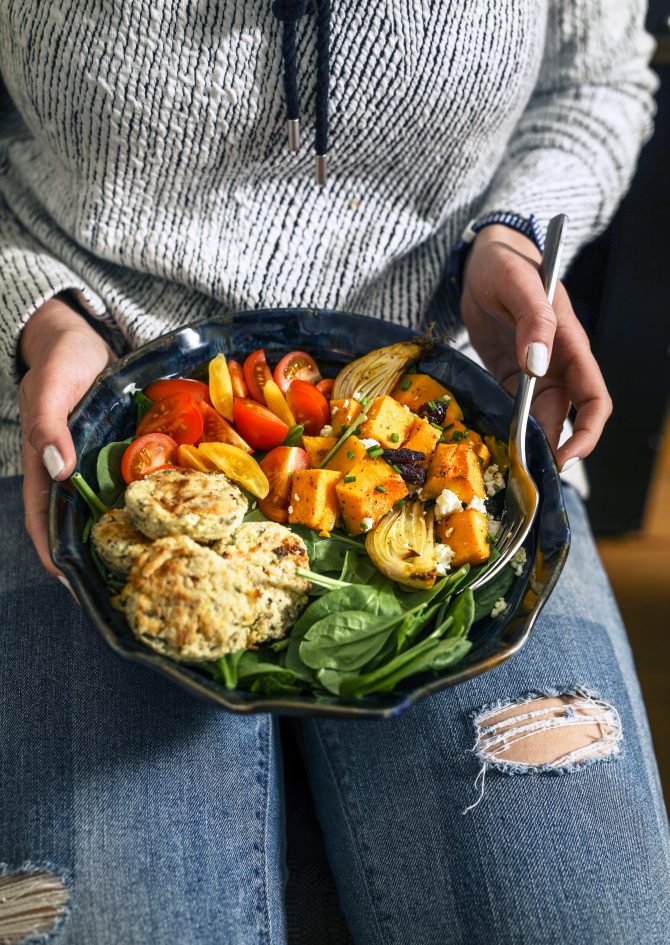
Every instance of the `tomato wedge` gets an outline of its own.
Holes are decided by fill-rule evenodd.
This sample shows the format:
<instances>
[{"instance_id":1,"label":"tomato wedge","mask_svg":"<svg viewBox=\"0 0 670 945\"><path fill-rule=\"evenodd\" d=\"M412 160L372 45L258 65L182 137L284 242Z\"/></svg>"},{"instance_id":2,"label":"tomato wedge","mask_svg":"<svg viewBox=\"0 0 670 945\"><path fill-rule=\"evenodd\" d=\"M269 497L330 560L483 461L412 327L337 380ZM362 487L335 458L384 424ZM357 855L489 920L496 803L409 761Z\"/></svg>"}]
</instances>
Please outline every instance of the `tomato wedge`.
<instances>
[{"instance_id":1,"label":"tomato wedge","mask_svg":"<svg viewBox=\"0 0 670 945\"><path fill-rule=\"evenodd\" d=\"M317 364L310 355L302 351L292 351L279 361L274 370L274 379L284 395L288 390L292 381L296 378L311 384L315 384L321 380L321 375Z\"/></svg>"},{"instance_id":2,"label":"tomato wedge","mask_svg":"<svg viewBox=\"0 0 670 945\"><path fill-rule=\"evenodd\" d=\"M180 467L193 469L205 472L212 471L216 471L217 467L203 456L197 447L187 444L183 444L178 447L177 458Z\"/></svg>"},{"instance_id":3,"label":"tomato wedge","mask_svg":"<svg viewBox=\"0 0 670 945\"><path fill-rule=\"evenodd\" d=\"M262 404L264 401L262 390L266 381L273 376L267 364L265 353L263 349L259 349L248 356L244 363L243 372L250 396L258 402Z\"/></svg>"},{"instance_id":4,"label":"tomato wedge","mask_svg":"<svg viewBox=\"0 0 670 945\"><path fill-rule=\"evenodd\" d=\"M200 442L219 442L231 444L249 453L253 452L251 447L236 431L231 425L212 408L202 402L198 406L203 419L203 430Z\"/></svg>"},{"instance_id":5,"label":"tomato wedge","mask_svg":"<svg viewBox=\"0 0 670 945\"><path fill-rule=\"evenodd\" d=\"M294 472L310 468L310 463L308 455L303 449L296 447L279 446L269 452L260 462L260 467L268 478L269 486L269 492L264 499L259 500L259 508L268 518L275 522L288 522L288 508L291 503L291 490L292 476Z\"/></svg>"},{"instance_id":6,"label":"tomato wedge","mask_svg":"<svg viewBox=\"0 0 670 945\"><path fill-rule=\"evenodd\" d=\"M329 378L320 381L315 385L316 389L322 393L326 399L331 400L332 391L334 386L334 379Z\"/></svg>"},{"instance_id":7,"label":"tomato wedge","mask_svg":"<svg viewBox=\"0 0 670 945\"><path fill-rule=\"evenodd\" d=\"M286 395L288 403L297 423L304 425L304 432L311 436L318 436L321 430L328 422L330 414L329 404L323 394L316 389L312 384L296 378L291 384Z\"/></svg>"},{"instance_id":8,"label":"tomato wedge","mask_svg":"<svg viewBox=\"0 0 670 945\"><path fill-rule=\"evenodd\" d=\"M179 444L193 444L201 437L203 430L203 419L197 404L187 394L175 394L159 401L146 413L137 428L137 434L142 435L150 433L164 433L171 437Z\"/></svg>"},{"instance_id":9,"label":"tomato wedge","mask_svg":"<svg viewBox=\"0 0 670 945\"><path fill-rule=\"evenodd\" d=\"M186 394L195 402L204 401L211 404L208 385L200 381L187 378L167 378L153 382L144 389L144 394L154 403L177 394Z\"/></svg>"},{"instance_id":10,"label":"tomato wedge","mask_svg":"<svg viewBox=\"0 0 670 945\"><path fill-rule=\"evenodd\" d=\"M176 459L178 448L177 442L169 436L162 433L149 433L132 441L125 450L121 462L121 473L126 484L138 480L164 466L169 465Z\"/></svg>"},{"instance_id":11,"label":"tomato wedge","mask_svg":"<svg viewBox=\"0 0 670 945\"><path fill-rule=\"evenodd\" d=\"M267 496L269 489L269 483L265 474L257 462L242 450L229 444L213 443L203 443L197 449L205 458L211 462L230 479L239 484L259 500Z\"/></svg>"},{"instance_id":12,"label":"tomato wedge","mask_svg":"<svg viewBox=\"0 0 670 945\"><path fill-rule=\"evenodd\" d=\"M231 379L233 390L233 396L237 398L249 398L249 392L244 379L243 367L236 361L232 359L228 361L228 367Z\"/></svg>"},{"instance_id":13,"label":"tomato wedge","mask_svg":"<svg viewBox=\"0 0 670 945\"><path fill-rule=\"evenodd\" d=\"M219 353L209 362L209 388L211 403L217 412L223 417L232 422L233 417L233 389L231 376L224 355Z\"/></svg>"},{"instance_id":14,"label":"tomato wedge","mask_svg":"<svg viewBox=\"0 0 670 945\"><path fill-rule=\"evenodd\" d=\"M234 403L234 420L237 428L246 441L256 448L264 450L269 450L281 444L285 438L289 429L288 425L278 418L266 407L250 399L237 399Z\"/></svg>"}]
</instances>

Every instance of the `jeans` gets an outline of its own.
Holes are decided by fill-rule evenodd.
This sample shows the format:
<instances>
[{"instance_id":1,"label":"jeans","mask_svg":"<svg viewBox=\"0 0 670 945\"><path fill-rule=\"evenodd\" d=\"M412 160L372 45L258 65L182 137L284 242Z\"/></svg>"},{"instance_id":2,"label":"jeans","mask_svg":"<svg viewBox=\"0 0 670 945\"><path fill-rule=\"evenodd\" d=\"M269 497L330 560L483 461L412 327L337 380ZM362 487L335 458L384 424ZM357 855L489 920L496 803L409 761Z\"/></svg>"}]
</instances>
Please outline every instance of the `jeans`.
<instances>
[{"instance_id":1,"label":"jeans","mask_svg":"<svg viewBox=\"0 0 670 945\"><path fill-rule=\"evenodd\" d=\"M579 498L566 490L574 543L562 577L527 644L506 665L430 697L393 719L356 721L293 719L343 909L357 945L517 945L562 945L571 941L597 945L666 945L670 938L668 828L646 717L625 632L597 556ZM235 716L202 704L151 672L119 659L106 646L63 587L43 571L23 531L19 478L0 481L2 532L0 710L0 938L2 942L3 890L37 870L57 878L67 901L53 927L33 940L67 945L282 945L287 941L283 896L286 882L283 768L278 719L270 715ZM608 753L558 770L544 765L491 765L482 780L473 717L487 706L522 701L530 693L581 691L580 686L595 691L621 722L623 740Z\"/></svg>"}]
</instances>

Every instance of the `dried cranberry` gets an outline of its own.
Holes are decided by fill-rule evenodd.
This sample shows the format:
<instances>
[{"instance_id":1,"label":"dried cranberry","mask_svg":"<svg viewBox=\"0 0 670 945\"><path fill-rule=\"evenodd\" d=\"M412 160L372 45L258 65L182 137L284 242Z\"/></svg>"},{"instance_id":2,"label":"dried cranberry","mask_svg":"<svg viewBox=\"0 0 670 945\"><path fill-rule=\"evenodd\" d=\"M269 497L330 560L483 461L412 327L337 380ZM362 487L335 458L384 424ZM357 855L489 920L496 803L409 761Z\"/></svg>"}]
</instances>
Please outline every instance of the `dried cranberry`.
<instances>
[{"instance_id":1,"label":"dried cranberry","mask_svg":"<svg viewBox=\"0 0 670 945\"><path fill-rule=\"evenodd\" d=\"M383 449L383 457L388 463L398 465L402 463L409 463L411 464L423 462L426 458L424 453L420 451L403 448L396 449Z\"/></svg>"},{"instance_id":2,"label":"dried cranberry","mask_svg":"<svg viewBox=\"0 0 670 945\"><path fill-rule=\"evenodd\" d=\"M418 415L432 423L435 423L441 426L443 425L446 417L447 407L447 403L441 400L436 401L432 400L421 405L417 411Z\"/></svg>"},{"instance_id":3,"label":"dried cranberry","mask_svg":"<svg viewBox=\"0 0 670 945\"><path fill-rule=\"evenodd\" d=\"M424 486L427 478L427 469L421 464L398 463L394 464L405 482L414 485Z\"/></svg>"}]
</instances>

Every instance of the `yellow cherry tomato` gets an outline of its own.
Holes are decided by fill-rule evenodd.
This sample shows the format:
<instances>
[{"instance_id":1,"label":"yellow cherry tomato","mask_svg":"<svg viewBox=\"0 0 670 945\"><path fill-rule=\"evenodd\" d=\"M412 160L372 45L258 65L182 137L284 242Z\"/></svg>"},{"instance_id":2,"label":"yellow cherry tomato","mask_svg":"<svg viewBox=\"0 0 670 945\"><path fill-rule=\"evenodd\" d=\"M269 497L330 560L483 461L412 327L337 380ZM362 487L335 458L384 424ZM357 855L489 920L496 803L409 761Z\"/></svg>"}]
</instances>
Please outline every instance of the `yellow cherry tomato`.
<instances>
[{"instance_id":1,"label":"yellow cherry tomato","mask_svg":"<svg viewBox=\"0 0 670 945\"><path fill-rule=\"evenodd\" d=\"M231 377L226 360L223 354L219 353L209 362L209 389L212 405L219 414L229 421L233 421L233 389Z\"/></svg>"},{"instance_id":2,"label":"yellow cherry tomato","mask_svg":"<svg viewBox=\"0 0 670 945\"><path fill-rule=\"evenodd\" d=\"M268 379L263 388L263 393L266 404L269 409L290 428L296 425L294 416L289 406L278 385L272 379Z\"/></svg>"},{"instance_id":3,"label":"yellow cherry tomato","mask_svg":"<svg viewBox=\"0 0 670 945\"><path fill-rule=\"evenodd\" d=\"M230 479L240 485L258 499L263 499L268 495L270 486L268 479L256 460L240 448L225 443L201 443L197 451L212 463Z\"/></svg>"},{"instance_id":4,"label":"yellow cherry tomato","mask_svg":"<svg viewBox=\"0 0 670 945\"><path fill-rule=\"evenodd\" d=\"M191 445L183 444L178 448L177 455L177 462L179 466L205 472L216 471L217 467L199 452L198 448Z\"/></svg>"}]
</instances>

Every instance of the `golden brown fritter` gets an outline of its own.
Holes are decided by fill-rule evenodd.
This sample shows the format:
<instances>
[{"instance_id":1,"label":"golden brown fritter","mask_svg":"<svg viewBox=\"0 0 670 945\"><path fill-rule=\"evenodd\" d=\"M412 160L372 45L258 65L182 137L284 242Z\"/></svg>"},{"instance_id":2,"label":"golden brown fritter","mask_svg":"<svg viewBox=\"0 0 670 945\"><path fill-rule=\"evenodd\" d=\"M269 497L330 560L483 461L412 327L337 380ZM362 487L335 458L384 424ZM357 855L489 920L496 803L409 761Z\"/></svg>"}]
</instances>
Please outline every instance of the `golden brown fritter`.
<instances>
[{"instance_id":1,"label":"golden brown fritter","mask_svg":"<svg viewBox=\"0 0 670 945\"><path fill-rule=\"evenodd\" d=\"M114 598L113 604L125 614L136 637L155 650L176 660L189 661L213 660L247 646L254 613L255 590L248 582L245 569L233 567L213 550L198 544L187 536L172 536L158 539L137 558L124 590Z\"/></svg>"},{"instance_id":2,"label":"golden brown fritter","mask_svg":"<svg viewBox=\"0 0 670 945\"><path fill-rule=\"evenodd\" d=\"M113 509L106 513L92 526L91 533L92 542L99 556L111 573L124 577L129 574L135 560L151 543L150 539L136 529L132 522L128 510L124 509Z\"/></svg>"},{"instance_id":3,"label":"golden brown fritter","mask_svg":"<svg viewBox=\"0 0 670 945\"><path fill-rule=\"evenodd\" d=\"M243 524L231 535L212 546L233 568L240 569L245 573L244 584L255 589L254 609L255 614L249 637L249 643L257 644L266 640L283 637L292 627L307 603L308 581L296 575L296 568L309 569L309 560L304 542L285 526L271 522L250 522Z\"/></svg>"},{"instance_id":4,"label":"golden brown fritter","mask_svg":"<svg viewBox=\"0 0 670 945\"><path fill-rule=\"evenodd\" d=\"M149 538L158 538L170 535L186 535L197 541L210 542L227 536L241 524L248 507L248 502L241 490L221 473L210 473L187 469L159 471L129 485L125 495L125 502L135 526Z\"/></svg>"}]
</instances>

